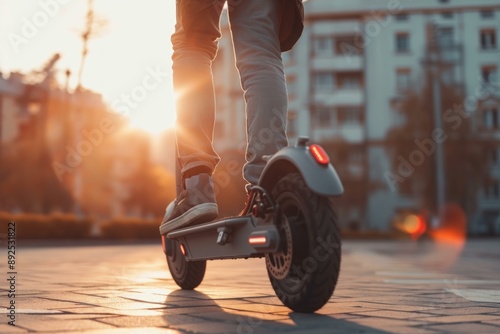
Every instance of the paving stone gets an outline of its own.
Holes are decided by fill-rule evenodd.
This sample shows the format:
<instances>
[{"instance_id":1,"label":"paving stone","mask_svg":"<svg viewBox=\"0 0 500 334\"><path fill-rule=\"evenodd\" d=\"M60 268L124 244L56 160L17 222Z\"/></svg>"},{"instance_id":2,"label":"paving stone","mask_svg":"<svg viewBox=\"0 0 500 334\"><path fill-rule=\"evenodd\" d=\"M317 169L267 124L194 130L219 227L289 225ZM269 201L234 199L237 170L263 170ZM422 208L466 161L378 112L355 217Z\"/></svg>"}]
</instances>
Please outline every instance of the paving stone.
<instances>
[{"instance_id":1,"label":"paving stone","mask_svg":"<svg viewBox=\"0 0 500 334\"><path fill-rule=\"evenodd\" d=\"M106 303L101 305L101 307L106 308L108 308L120 310L136 310L155 309L159 309L167 307L161 304L154 303L136 302L119 302L117 303Z\"/></svg>"},{"instance_id":2,"label":"paving stone","mask_svg":"<svg viewBox=\"0 0 500 334\"><path fill-rule=\"evenodd\" d=\"M435 308L433 307L413 305L395 304L386 304L367 302L354 302L348 304L351 306L355 306L359 307L363 309L374 310L383 310L402 311L417 312L415 311L426 312L426 314L428 310L435 310Z\"/></svg>"},{"instance_id":3,"label":"paving stone","mask_svg":"<svg viewBox=\"0 0 500 334\"><path fill-rule=\"evenodd\" d=\"M227 323L238 323L239 319L245 317L248 319L253 319L257 322L262 322L262 315L257 313L247 314L243 312L234 311L234 313L221 312L220 310L216 312L207 312L200 314L192 315L204 321L224 322Z\"/></svg>"},{"instance_id":4,"label":"paving stone","mask_svg":"<svg viewBox=\"0 0 500 334\"><path fill-rule=\"evenodd\" d=\"M360 306L334 307L330 307L326 306L328 307L324 307L315 313L318 313L316 314L331 315L352 314L363 314L363 312L378 311L375 309L367 308Z\"/></svg>"},{"instance_id":5,"label":"paving stone","mask_svg":"<svg viewBox=\"0 0 500 334\"><path fill-rule=\"evenodd\" d=\"M393 323L392 321L376 320L371 318L369 319L348 319L348 321L352 321L358 324L370 329L364 333L371 333L376 330L384 333L405 334L436 334L436 331L429 330L425 327L426 323L418 323L409 321Z\"/></svg>"},{"instance_id":6,"label":"paving stone","mask_svg":"<svg viewBox=\"0 0 500 334\"><path fill-rule=\"evenodd\" d=\"M468 333L481 334L489 334L500 333L500 326L478 323L463 323L459 324L435 325L427 326L428 329L430 329L450 333L465 333L470 334Z\"/></svg>"},{"instance_id":7,"label":"paving stone","mask_svg":"<svg viewBox=\"0 0 500 334\"><path fill-rule=\"evenodd\" d=\"M70 321L64 320L53 320L45 318L43 315L37 316L31 316L27 319L25 315L20 315L18 318L19 327L27 329L31 331L41 332L70 331L92 329L102 329L113 328L115 327L107 324L101 323L95 320L79 319L74 319Z\"/></svg>"},{"instance_id":8,"label":"paving stone","mask_svg":"<svg viewBox=\"0 0 500 334\"><path fill-rule=\"evenodd\" d=\"M18 327L6 324L0 324L0 333L5 334L6 334L27 333L28 331L29 330Z\"/></svg>"},{"instance_id":9,"label":"paving stone","mask_svg":"<svg viewBox=\"0 0 500 334\"><path fill-rule=\"evenodd\" d=\"M201 322L197 323L189 323L176 325L172 326L173 329L177 329L182 331L186 331L191 333L218 334L226 334L243 333L242 327L243 329L244 324L215 322ZM251 333L256 333L255 331Z\"/></svg>"},{"instance_id":10,"label":"paving stone","mask_svg":"<svg viewBox=\"0 0 500 334\"><path fill-rule=\"evenodd\" d=\"M197 306L199 307L194 307L174 308L170 308L159 310L158 311L165 315L171 315L176 314L183 315L181 314L190 315L195 315L210 312L219 312L223 309L217 306Z\"/></svg>"},{"instance_id":11,"label":"paving stone","mask_svg":"<svg viewBox=\"0 0 500 334\"><path fill-rule=\"evenodd\" d=\"M164 319L168 318L171 319L171 316L115 316L111 317L99 318L100 322L112 325L118 327L123 327L127 328L136 327L163 327L171 324ZM184 320L188 320L185 317Z\"/></svg>"},{"instance_id":12,"label":"paving stone","mask_svg":"<svg viewBox=\"0 0 500 334\"><path fill-rule=\"evenodd\" d=\"M83 319L88 319L92 320L111 316L108 314L71 314L65 313L63 314L55 314L47 315L46 317L51 319L58 320L64 320Z\"/></svg>"},{"instance_id":13,"label":"paving stone","mask_svg":"<svg viewBox=\"0 0 500 334\"><path fill-rule=\"evenodd\" d=\"M457 308L447 308L437 309L425 310L425 314L446 315L463 315L480 314L484 314L499 313L500 308L490 307L461 307Z\"/></svg>"},{"instance_id":14,"label":"paving stone","mask_svg":"<svg viewBox=\"0 0 500 334\"><path fill-rule=\"evenodd\" d=\"M483 321L483 323L487 323L488 324L500 326L500 319L498 320L491 320Z\"/></svg>"},{"instance_id":15,"label":"paving stone","mask_svg":"<svg viewBox=\"0 0 500 334\"><path fill-rule=\"evenodd\" d=\"M171 297L163 295L147 293L129 292L125 292L120 294L120 298L130 301L137 301L142 302L155 303L167 305L169 302L174 303L177 299L177 301L181 300L185 300L185 298L179 298Z\"/></svg>"},{"instance_id":16,"label":"paving stone","mask_svg":"<svg viewBox=\"0 0 500 334\"><path fill-rule=\"evenodd\" d=\"M264 304L275 305L279 306L283 305L281 301L275 296L263 296L263 297L243 298L243 300L249 301L255 303Z\"/></svg>"},{"instance_id":17,"label":"paving stone","mask_svg":"<svg viewBox=\"0 0 500 334\"><path fill-rule=\"evenodd\" d=\"M485 321L496 320L500 320L500 315L491 315L475 314L473 315L461 315L426 317L419 318L418 320L422 321L426 321L438 323L459 323L474 322Z\"/></svg>"},{"instance_id":18,"label":"paving stone","mask_svg":"<svg viewBox=\"0 0 500 334\"><path fill-rule=\"evenodd\" d=\"M253 303L239 303L237 304L225 304L225 308L234 310L255 312L267 314L275 313L280 312L290 312L290 309L282 305L276 306L278 305L272 305Z\"/></svg>"},{"instance_id":19,"label":"paving stone","mask_svg":"<svg viewBox=\"0 0 500 334\"><path fill-rule=\"evenodd\" d=\"M139 328L119 328L100 330L81 331L73 332L68 332L65 334L146 334L183 334L186 332L181 332L176 330L163 328L147 327L143 327Z\"/></svg>"},{"instance_id":20,"label":"paving stone","mask_svg":"<svg viewBox=\"0 0 500 334\"><path fill-rule=\"evenodd\" d=\"M371 317L383 318L398 319L410 319L422 317L427 317L430 315L426 314L420 314L422 313L408 311L408 312L391 311L383 310L373 310L371 311L363 311L351 312L354 314L362 316Z\"/></svg>"},{"instance_id":21,"label":"paving stone","mask_svg":"<svg viewBox=\"0 0 500 334\"><path fill-rule=\"evenodd\" d=\"M147 316L154 316L163 314L162 309L157 310L143 309L134 310L128 309L122 310L109 308L99 307L94 307L88 306L90 307L85 307L71 308L66 310L67 312L75 314L88 314L89 316L94 315L106 314L111 315L126 315Z\"/></svg>"}]
</instances>

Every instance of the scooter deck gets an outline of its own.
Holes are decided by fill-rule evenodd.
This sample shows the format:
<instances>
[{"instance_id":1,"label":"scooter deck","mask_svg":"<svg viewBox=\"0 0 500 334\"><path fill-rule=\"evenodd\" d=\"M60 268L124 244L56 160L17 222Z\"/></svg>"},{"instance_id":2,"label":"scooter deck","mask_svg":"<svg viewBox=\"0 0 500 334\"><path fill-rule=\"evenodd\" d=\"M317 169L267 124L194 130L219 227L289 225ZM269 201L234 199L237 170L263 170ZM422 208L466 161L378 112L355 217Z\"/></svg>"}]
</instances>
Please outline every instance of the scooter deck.
<instances>
[{"instance_id":1,"label":"scooter deck","mask_svg":"<svg viewBox=\"0 0 500 334\"><path fill-rule=\"evenodd\" d=\"M188 261L222 259L231 259L255 257L263 257L265 253L277 251L279 243L279 234L277 228L272 222L256 218L250 215L242 216L230 217L215 221L176 230L167 234L167 238L177 240L180 244L181 249ZM265 242L257 244L251 244L250 238L264 238Z\"/></svg>"},{"instance_id":2,"label":"scooter deck","mask_svg":"<svg viewBox=\"0 0 500 334\"><path fill-rule=\"evenodd\" d=\"M167 238L173 239L207 231L223 227L234 227L251 222L251 217L247 216L237 216L233 217L229 217L218 220L196 225L187 227L180 229L175 230L167 234Z\"/></svg>"}]
</instances>

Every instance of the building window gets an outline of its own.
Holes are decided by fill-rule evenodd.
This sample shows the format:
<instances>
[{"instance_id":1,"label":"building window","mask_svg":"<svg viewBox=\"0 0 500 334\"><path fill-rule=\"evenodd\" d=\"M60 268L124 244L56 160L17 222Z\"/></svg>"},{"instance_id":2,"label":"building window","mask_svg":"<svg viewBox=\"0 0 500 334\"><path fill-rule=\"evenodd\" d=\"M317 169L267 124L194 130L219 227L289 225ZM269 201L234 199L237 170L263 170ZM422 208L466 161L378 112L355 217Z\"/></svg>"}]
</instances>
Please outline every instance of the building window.
<instances>
[{"instance_id":1,"label":"building window","mask_svg":"<svg viewBox=\"0 0 500 334\"><path fill-rule=\"evenodd\" d=\"M496 83L497 79L497 67L494 65L490 65L486 66L483 66L481 69L481 75L484 82L489 83Z\"/></svg>"},{"instance_id":2,"label":"building window","mask_svg":"<svg viewBox=\"0 0 500 334\"><path fill-rule=\"evenodd\" d=\"M407 33L397 33L395 37L396 48L396 52L401 53L405 53L410 51L409 38L409 34Z\"/></svg>"},{"instance_id":3,"label":"building window","mask_svg":"<svg viewBox=\"0 0 500 334\"><path fill-rule=\"evenodd\" d=\"M490 19L494 18L494 11L492 10L483 10L479 12L481 13L480 14L481 18L486 19Z\"/></svg>"},{"instance_id":4,"label":"building window","mask_svg":"<svg viewBox=\"0 0 500 334\"><path fill-rule=\"evenodd\" d=\"M490 129L499 129L500 127L500 111L498 108L494 107L490 107L483 110L483 124L485 128Z\"/></svg>"},{"instance_id":5,"label":"building window","mask_svg":"<svg viewBox=\"0 0 500 334\"><path fill-rule=\"evenodd\" d=\"M452 68L446 68L442 69L442 73L441 74L443 82L449 85L453 84L457 82L455 68L451 67Z\"/></svg>"},{"instance_id":6,"label":"building window","mask_svg":"<svg viewBox=\"0 0 500 334\"><path fill-rule=\"evenodd\" d=\"M395 15L395 20L398 21L408 21L409 17L409 15L407 14L397 14L399 15Z\"/></svg>"},{"instance_id":7,"label":"building window","mask_svg":"<svg viewBox=\"0 0 500 334\"><path fill-rule=\"evenodd\" d=\"M453 13L451 12L442 12L441 14L442 18L447 19L452 19L453 17Z\"/></svg>"},{"instance_id":8,"label":"building window","mask_svg":"<svg viewBox=\"0 0 500 334\"><path fill-rule=\"evenodd\" d=\"M325 128L330 127L333 125L334 117L332 108L326 107L320 107L316 109L316 124L318 127Z\"/></svg>"},{"instance_id":9,"label":"building window","mask_svg":"<svg viewBox=\"0 0 500 334\"><path fill-rule=\"evenodd\" d=\"M440 27L437 32L438 43L442 48L446 48L452 46L454 43L454 31L452 27Z\"/></svg>"},{"instance_id":10,"label":"building window","mask_svg":"<svg viewBox=\"0 0 500 334\"><path fill-rule=\"evenodd\" d=\"M360 73L337 73L336 77L337 81L337 87L341 89L357 89L361 88L362 84L362 77Z\"/></svg>"},{"instance_id":11,"label":"building window","mask_svg":"<svg viewBox=\"0 0 500 334\"><path fill-rule=\"evenodd\" d=\"M480 37L481 49L486 50L492 49L496 49L496 31L493 29L482 29L480 32Z\"/></svg>"},{"instance_id":12,"label":"building window","mask_svg":"<svg viewBox=\"0 0 500 334\"><path fill-rule=\"evenodd\" d=\"M499 167L500 165L500 147L499 147L491 149L488 153L488 160L491 167Z\"/></svg>"},{"instance_id":13,"label":"building window","mask_svg":"<svg viewBox=\"0 0 500 334\"><path fill-rule=\"evenodd\" d=\"M486 182L484 189L484 194L487 199L499 199L500 197L500 181L498 180L490 180Z\"/></svg>"},{"instance_id":14,"label":"building window","mask_svg":"<svg viewBox=\"0 0 500 334\"><path fill-rule=\"evenodd\" d=\"M319 56L332 56L333 47L332 44L332 37L319 36L315 37L313 41L314 55Z\"/></svg>"},{"instance_id":15,"label":"building window","mask_svg":"<svg viewBox=\"0 0 500 334\"><path fill-rule=\"evenodd\" d=\"M333 74L328 72L321 72L315 74L315 87L317 91L332 91L333 89Z\"/></svg>"},{"instance_id":16,"label":"building window","mask_svg":"<svg viewBox=\"0 0 500 334\"><path fill-rule=\"evenodd\" d=\"M410 89L411 71L409 68L400 68L396 70L396 87L398 91L404 91Z\"/></svg>"},{"instance_id":17,"label":"building window","mask_svg":"<svg viewBox=\"0 0 500 334\"><path fill-rule=\"evenodd\" d=\"M348 36L337 36L335 39L335 53L338 55L343 55L348 56L353 54L360 55L362 52L362 48L358 47L355 40L356 36L354 35L350 35Z\"/></svg>"},{"instance_id":18,"label":"building window","mask_svg":"<svg viewBox=\"0 0 500 334\"><path fill-rule=\"evenodd\" d=\"M338 116L337 114L338 120L338 122L342 125L359 125L363 123L364 121L362 110L360 107L339 107L337 110Z\"/></svg>"}]
</instances>

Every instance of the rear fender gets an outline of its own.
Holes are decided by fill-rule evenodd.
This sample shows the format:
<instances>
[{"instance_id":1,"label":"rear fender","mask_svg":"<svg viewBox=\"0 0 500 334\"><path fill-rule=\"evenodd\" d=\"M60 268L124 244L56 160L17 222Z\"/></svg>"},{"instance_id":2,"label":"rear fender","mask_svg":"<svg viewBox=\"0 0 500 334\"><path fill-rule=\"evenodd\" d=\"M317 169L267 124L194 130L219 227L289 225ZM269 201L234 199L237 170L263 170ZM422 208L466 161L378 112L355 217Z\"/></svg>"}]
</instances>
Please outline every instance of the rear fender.
<instances>
[{"instance_id":1,"label":"rear fender","mask_svg":"<svg viewBox=\"0 0 500 334\"><path fill-rule=\"evenodd\" d=\"M324 165L319 164L312 156L309 152L309 146L297 146L295 147L287 147L281 150L270 158L265 167L262 173L258 184L269 190L273 189L278 180L290 173L297 172L302 175L308 187L314 192L320 195L329 196L340 196L344 191L342 183L337 173L331 163Z\"/></svg>"}]
</instances>

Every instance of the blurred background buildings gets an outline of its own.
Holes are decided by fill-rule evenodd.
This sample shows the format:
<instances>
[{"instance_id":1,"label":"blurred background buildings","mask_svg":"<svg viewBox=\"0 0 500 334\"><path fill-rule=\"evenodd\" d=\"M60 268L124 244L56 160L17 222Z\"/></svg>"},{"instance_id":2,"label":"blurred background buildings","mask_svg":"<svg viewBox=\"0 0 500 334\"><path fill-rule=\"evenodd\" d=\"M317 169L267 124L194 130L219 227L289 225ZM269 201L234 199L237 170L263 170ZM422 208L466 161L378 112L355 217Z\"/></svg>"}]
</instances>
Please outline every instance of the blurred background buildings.
<instances>
[{"instance_id":1,"label":"blurred background buildings","mask_svg":"<svg viewBox=\"0 0 500 334\"><path fill-rule=\"evenodd\" d=\"M305 3L306 24L303 36L291 51L283 54L289 94L288 134L292 145L299 136L307 136L327 149L346 189L345 195L336 201L343 229L389 231L397 219L408 214L436 215L445 203L458 203L467 214L471 234L500 234L500 86L498 74L500 63L500 3L496 0L394 0L310 0ZM101 95L81 87L74 90L68 88L70 72L66 72L66 83L56 82L59 56L55 55L44 65L30 73L0 74L0 211L49 213L59 211L104 218L120 216L161 217L165 206L174 196L173 177L174 142L172 129L153 139L148 133L127 127L127 119L108 106ZM218 195L219 201L239 212L244 200L243 184L240 175L246 141L244 102L235 65L227 18L223 15L220 49L214 64L217 100L215 145L223 160L215 176L216 183L222 190Z\"/></svg>"},{"instance_id":2,"label":"blurred background buildings","mask_svg":"<svg viewBox=\"0 0 500 334\"><path fill-rule=\"evenodd\" d=\"M23 74L11 73L8 79L0 74L0 149L0 211L19 213L73 213L79 216L90 216L99 220L119 216L155 217L164 210L165 203L173 198L175 192L172 188L173 176L152 158L152 139L146 132L129 128L125 117L110 109L99 94L83 89L70 92L66 87L60 87L54 78L54 67L60 55L55 55L42 69ZM154 193L158 196L147 196Z\"/></svg>"}]
</instances>

